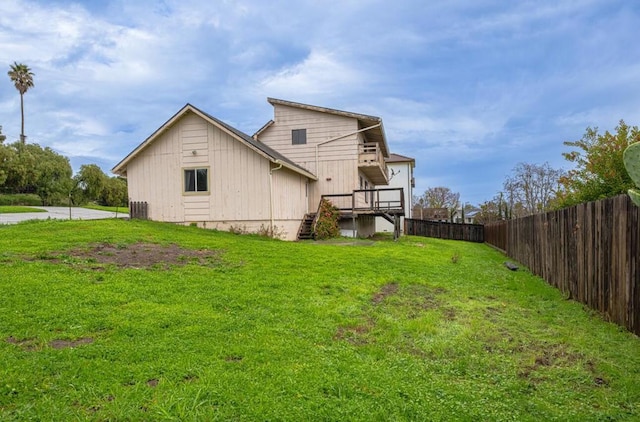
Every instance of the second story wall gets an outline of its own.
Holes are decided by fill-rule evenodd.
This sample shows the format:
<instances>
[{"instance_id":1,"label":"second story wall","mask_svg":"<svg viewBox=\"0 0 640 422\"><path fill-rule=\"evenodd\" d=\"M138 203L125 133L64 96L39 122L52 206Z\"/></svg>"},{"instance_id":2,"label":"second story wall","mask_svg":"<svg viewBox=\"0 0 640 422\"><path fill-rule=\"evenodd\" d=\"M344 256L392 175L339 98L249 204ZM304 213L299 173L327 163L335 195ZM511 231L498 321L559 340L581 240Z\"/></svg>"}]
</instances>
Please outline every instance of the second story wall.
<instances>
[{"instance_id":1,"label":"second story wall","mask_svg":"<svg viewBox=\"0 0 640 422\"><path fill-rule=\"evenodd\" d=\"M315 211L321 195L328 194L349 193L359 188L358 159L358 143L362 141L362 135L353 133L359 130L357 119L277 104L274 107L275 121L258 135L259 140L317 176L318 180L309 185L309 211ZM351 135L338 139L334 139L351 133Z\"/></svg>"}]
</instances>

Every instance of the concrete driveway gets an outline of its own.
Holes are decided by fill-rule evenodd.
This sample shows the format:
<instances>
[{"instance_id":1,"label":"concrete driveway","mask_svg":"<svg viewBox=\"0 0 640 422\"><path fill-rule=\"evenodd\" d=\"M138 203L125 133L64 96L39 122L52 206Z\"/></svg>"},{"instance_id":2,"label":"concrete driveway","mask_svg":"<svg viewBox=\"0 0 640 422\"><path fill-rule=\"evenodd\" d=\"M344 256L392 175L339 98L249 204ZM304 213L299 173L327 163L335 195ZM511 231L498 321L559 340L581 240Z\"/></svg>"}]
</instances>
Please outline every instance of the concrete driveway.
<instances>
[{"instance_id":1,"label":"concrete driveway","mask_svg":"<svg viewBox=\"0 0 640 422\"><path fill-rule=\"evenodd\" d=\"M116 217L116 213L112 212L73 207L71 209L68 207L31 207L45 210L48 212L20 213L0 213L0 224L14 224L23 221L38 219L61 219L88 220L114 218ZM127 218L128 214L117 213L118 218Z\"/></svg>"}]
</instances>

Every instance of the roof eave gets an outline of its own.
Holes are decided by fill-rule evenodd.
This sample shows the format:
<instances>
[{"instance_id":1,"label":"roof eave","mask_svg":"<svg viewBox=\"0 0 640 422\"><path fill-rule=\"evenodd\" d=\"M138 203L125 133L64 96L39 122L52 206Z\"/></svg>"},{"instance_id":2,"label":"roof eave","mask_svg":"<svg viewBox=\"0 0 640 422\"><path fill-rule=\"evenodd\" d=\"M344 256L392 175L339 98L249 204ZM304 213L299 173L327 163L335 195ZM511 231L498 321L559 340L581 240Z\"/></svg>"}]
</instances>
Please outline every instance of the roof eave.
<instances>
[{"instance_id":1,"label":"roof eave","mask_svg":"<svg viewBox=\"0 0 640 422\"><path fill-rule=\"evenodd\" d=\"M310 172L309 172L298 167L295 167L288 163L278 159L272 160L275 164L281 165L286 168L304 176L314 181L318 180L317 176L316 176Z\"/></svg>"},{"instance_id":2,"label":"roof eave","mask_svg":"<svg viewBox=\"0 0 640 422\"><path fill-rule=\"evenodd\" d=\"M155 131L111 170L115 174L121 175L126 174L126 165L152 143L187 112L192 112L198 116L244 144L246 146L264 158L272 162L287 168L295 172L313 180L317 180L316 176L301 167L293 165L273 156L253 145L238 134L228 128L228 125L199 110L198 108L187 103L184 107L180 109L177 113ZM242 135L250 138L247 134ZM239 132L235 127L235 131Z\"/></svg>"},{"instance_id":3,"label":"roof eave","mask_svg":"<svg viewBox=\"0 0 640 422\"><path fill-rule=\"evenodd\" d=\"M285 100L268 97L267 100L270 104L275 105L280 105L309 110L338 115L354 118L360 120L367 120L376 122L380 122L382 121L380 117L350 112L347 111L312 105Z\"/></svg>"},{"instance_id":4,"label":"roof eave","mask_svg":"<svg viewBox=\"0 0 640 422\"><path fill-rule=\"evenodd\" d=\"M259 141L258 138L265 130L275 123L274 120L269 120L266 124L262 126L259 130L254 133L252 137L254 140Z\"/></svg>"},{"instance_id":5,"label":"roof eave","mask_svg":"<svg viewBox=\"0 0 640 422\"><path fill-rule=\"evenodd\" d=\"M112 173L120 175L126 173L126 165L149 145L159 136L176 122L187 110L195 108L188 103L184 106L162 125L141 143L130 153L111 169Z\"/></svg>"}]
</instances>

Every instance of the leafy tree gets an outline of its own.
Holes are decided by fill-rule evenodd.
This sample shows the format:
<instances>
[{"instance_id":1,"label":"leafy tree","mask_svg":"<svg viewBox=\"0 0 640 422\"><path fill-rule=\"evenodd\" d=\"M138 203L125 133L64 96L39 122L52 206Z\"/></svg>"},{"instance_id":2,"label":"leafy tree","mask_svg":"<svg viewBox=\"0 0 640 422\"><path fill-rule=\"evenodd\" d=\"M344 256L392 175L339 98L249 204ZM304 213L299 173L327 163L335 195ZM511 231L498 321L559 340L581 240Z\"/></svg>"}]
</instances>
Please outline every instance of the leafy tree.
<instances>
[{"instance_id":1,"label":"leafy tree","mask_svg":"<svg viewBox=\"0 0 640 422\"><path fill-rule=\"evenodd\" d=\"M417 203L421 203L426 208L442 208L447 210L448 216L450 221L454 221L453 220L457 211L460 206L460 194L452 191L447 187L435 187L433 188L428 188L423 194L423 195L417 198Z\"/></svg>"},{"instance_id":2,"label":"leafy tree","mask_svg":"<svg viewBox=\"0 0 640 422\"><path fill-rule=\"evenodd\" d=\"M506 205L505 214L505 218L513 218L545 211L550 210L557 193L559 180L565 173L561 170L552 168L547 162L541 165L526 163L519 163L512 171L511 176L507 177L503 185L504 191L504 195L503 199Z\"/></svg>"},{"instance_id":3,"label":"leafy tree","mask_svg":"<svg viewBox=\"0 0 640 422\"><path fill-rule=\"evenodd\" d=\"M0 186L4 185L8 175L8 162L12 160L13 154L12 149L2 143L5 139L4 135L1 134L2 127L0 125Z\"/></svg>"},{"instance_id":4,"label":"leafy tree","mask_svg":"<svg viewBox=\"0 0 640 422\"><path fill-rule=\"evenodd\" d=\"M67 196L71 185L72 170L68 158L58 154L49 147L43 148L36 144L25 144L19 141L8 146L7 159L0 162L0 174L6 174L4 182L5 191L12 193L34 193L39 195L44 206L59 201Z\"/></svg>"},{"instance_id":5,"label":"leafy tree","mask_svg":"<svg viewBox=\"0 0 640 422\"><path fill-rule=\"evenodd\" d=\"M78 205L90 202L95 202L101 205L112 206L122 206L127 204L127 185L125 179L117 177L108 177L97 164L93 164L81 165L79 172L74 177L73 202Z\"/></svg>"},{"instance_id":6,"label":"leafy tree","mask_svg":"<svg viewBox=\"0 0 640 422\"><path fill-rule=\"evenodd\" d=\"M5 162L4 170L7 175L5 182L5 190L12 193L35 193L34 189L36 177L36 168L37 158L34 154L39 146L35 145L26 145L16 141L8 146L11 155L10 159Z\"/></svg>"},{"instance_id":7,"label":"leafy tree","mask_svg":"<svg viewBox=\"0 0 640 422\"><path fill-rule=\"evenodd\" d=\"M10 65L10 69L8 75L20 94L21 108L21 128L20 141L24 144L26 138L24 134L24 102L23 98L25 93L32 87L34 86L33 77L34 75L29 67L25 64L14 62L14 64Z\"/></svg>"},{"instance_id":8,"label":"leafy tree","mask_svg":"<svg viewBox=\"0 0 640 422\"><path fill-rule=\"evenodd\" d=\"M74 203L81 204L91 201L99 201L101 198L102 192L107 182L108 178L97 164L90 164L88 165L82 165L74 178L76 188L73 193Z\"/></svg>"},{"instance_id":9,"label":"leafy tree","mask_svg":"<svg viewBox=\"0 0 640 422\"><path fill-rule=\"evenodd\" d=\"M50 205L62 202L69 194L72 184L72 170L68 158L57 154L48 148L45 148L43 156L48 157L38 164L37 174L35 182L35 192L41 199L43 205Z\"/></svg>"},{"instance_id":10,"label":"leafy tree","mask_svg":"<svg viewBox=\"0 0 640 422\"><path fill-rule=\"evenodd\" d=\"M494 198L479 205L479 210L475 216L474 221L477 224L483 224L512 218L510 214L509 207L504 197L503 192L499 192Z\"/></svg>"},{"instance_id":11,"label":"leafy tree","mask_svg":"<svg viewBox=\"0 0 640 422\"><path fill-rule=\"evenodd\" d=\"M106 178L100 196L100 201L102 205L111 206L126 206L128 195L126 179L118 177Z\"/></svg>"},{"instance_id":12,"label":"leafy tree","mask_svg":"<svg viewBox=\"0 0 640 422\"><path fill-rule=\"evenodd\" d=\"M587 128L581 140L563 143L576 149L563 154L564 158L575 165L574 169L569 171L560 181L563 188L559 194L558 203L559 207L571 206L579 203L602 199L624 193L635 185L626 172L623 161L623 152L628 145L640 141L640 132L637 126L630 127L621 119L614 134L607 131L603 134L598 133L598 128Z\"/></svg>"}]
</instances>

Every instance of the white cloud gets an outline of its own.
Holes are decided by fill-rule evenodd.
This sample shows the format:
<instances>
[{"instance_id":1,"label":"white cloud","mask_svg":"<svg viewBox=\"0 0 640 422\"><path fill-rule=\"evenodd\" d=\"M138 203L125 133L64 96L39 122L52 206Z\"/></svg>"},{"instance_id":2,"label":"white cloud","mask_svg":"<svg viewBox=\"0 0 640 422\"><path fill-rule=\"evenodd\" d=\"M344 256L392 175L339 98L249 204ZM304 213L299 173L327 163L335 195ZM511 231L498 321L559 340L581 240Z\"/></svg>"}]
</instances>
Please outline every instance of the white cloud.
<instances>
[{"instance_id":1,"label":"white cloud","mask_svg":"<svg viewBox=\"0 0 640 422\"><path fill-rule=\"evenodd\" d=\"M261 83L262 90L284 98L301 98L322 97L326 98L333 95L337 92L342 93L354 91L365 75L349 64L339 59L336 54L323 51L312 51L302 62L281 70L276 74L265 78Z\"/></svg>"},{"instance_id":2,"label":"white cloud","mask_svg":"<svg viewBox=\"0 0 640 422\"><path fill-rule=\"evenodd\" d=\"M273 113L265 98L269 96L382 116L392 151L416 157L418 181L443 184L461 175L463 170L487 171L472 164L511 167L524 159L554 158L563 140L579 138L587 125L610 129L623 117L631 125L640 113L640 57L634 48L639 18L638 8L622 0L561 0L552 3L445 0L391 2L380 0L343 2L289 1L119 0L96 2L85 0L5 0L0 3L0 65L7 66L15 60L29 64L36 74L34 87L25 97L27 138L79 157L119 160L188 101L247 132L260 128ZM19 134L19 96L8 80L0 78L0 121L6 134ZM439 167L439 163L456 163L461 168Z\"/></svg>"}]
</instances>

